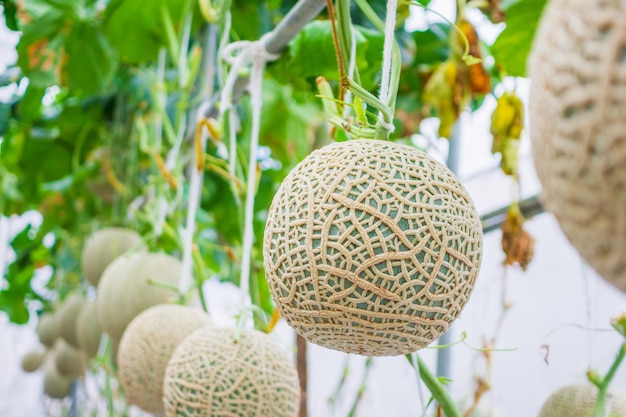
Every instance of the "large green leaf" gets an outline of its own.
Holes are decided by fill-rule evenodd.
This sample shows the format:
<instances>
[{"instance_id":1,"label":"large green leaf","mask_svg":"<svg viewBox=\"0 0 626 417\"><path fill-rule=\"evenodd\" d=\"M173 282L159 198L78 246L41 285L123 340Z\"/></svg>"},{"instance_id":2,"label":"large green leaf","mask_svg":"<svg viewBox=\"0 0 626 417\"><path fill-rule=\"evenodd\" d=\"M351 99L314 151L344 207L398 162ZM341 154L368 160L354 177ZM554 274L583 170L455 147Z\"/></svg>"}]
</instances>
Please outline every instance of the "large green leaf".
<instances>
[{"instance_id":1,"label":"large green leaf","mask_svg":"<svg viewBox=\"0 0 626 417\"><path fill-rule=\"evenodd\" d=\"M438 64L446 60L450 53L450 48L449 35L451 26L448 24L435 23L428 30L422 31L416 31L411 34L415 43L416 50L413 65L419 66L424 65L433 65Z\"/></svg>"},{"instance_id":2,"label":"large green leaf","mask_svg":"<svg viewBox=\"0 0 626 417\"><path fill-rule=\"evenodd\" d=\"M524 77L526 74L526 62L542 12L547 0L524 0L515 2L509 2L509 7L506 11L506 27L490 49L497 63L503 66L508 75Z\"/></svg>"},{"instance_id":3,"label":"large green leaf","mask_svg":"<svg viewBox=\"0 0 626 417\"><path fill-rule=\"evenodd\" d=\"M3 8L3 13L5 20L6 26L10 29L15 31L19 30L19 27L16 15L17 10L16 5L14 0L0 0L0 4Z\"/></svg>"}]
</instances>

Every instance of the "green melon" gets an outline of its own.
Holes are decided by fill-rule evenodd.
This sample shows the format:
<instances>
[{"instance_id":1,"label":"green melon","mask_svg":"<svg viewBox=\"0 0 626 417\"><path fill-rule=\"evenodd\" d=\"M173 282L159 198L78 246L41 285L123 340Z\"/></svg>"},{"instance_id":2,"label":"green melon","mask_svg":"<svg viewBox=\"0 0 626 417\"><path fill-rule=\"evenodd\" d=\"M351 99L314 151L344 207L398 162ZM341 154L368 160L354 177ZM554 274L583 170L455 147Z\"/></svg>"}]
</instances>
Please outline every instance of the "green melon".
<instances>
[{"instance_id":1,"label":"green melon","mask_svg":"<svg viewBox=\"0 0 626 417\"><path fill-rule=\"evenodd\" d=\"M180 280L182 266L179 260L171 256L161 253L136 252L130 255L117 258L105 271L99 284L96 301L98 318L103 330L113 339L119 341L128 324L141 312L155 305L168 303L176 298L178 294L172 290L150 284L149 280L160 281L177 287Z\"/></svg>"},{"instance_id":2,"label":"green melon","mask_svg":"<svg viewBox=\"0 0 626 417\"><path fill-rule=\"evenodd\" d=\"M55 361L51 358L50 360L46 361L44 375L44 394L53 399L62 399L70 395L73 381L72 379L60 375L56 368Z\"/></svg>"},{"instance_id":3,"label":"green melon","mask_svg":"<svg viewBox=\"0 0 626 417\"><path fill-rule=\"evenodd\" d=\"M596 387L587 383L586 385L578 385L568 386L561 388L551 395L542 407L539 417L591 417L595 406L598 391ZM614 392L609 394L611 407L609 417L626 417L626 397L621 393Z\"/></svg>"},{"instance_id":4,"label":"green melon","mask_svg":"<svg viewBox=\"0 0 626 417\"><path fill-rule=\"evenodd\" d=\"M361 139L331 144L313 152L290 172L275 195L268 213L264 241L264 263L270 290L282 316L301 335L311 342L331 349L370 356L399 355L415 351L426 346L446 331L465 306L473 290L482 255L482 225L474 204L463 186L449 169L416 148L387 141Z\"/></svg>"},{"instance_id":5,"label":"green melon","mask_svg":"<svg viewBox=\"0 0 626 417\"><path fill-rule=\"evenodd\" d=\"M84 353L78 349L68 344L64 340L60 339L56 343L53 351L53 355L55 362L56 369L60 375L71 378L83 375L86 369L86 363L87 359Z\"/></svg>"},{"instance_id":6,"label":"green melon","mask_svg":"<svg viewBox=\"0 0 626 417\"><path fill-rule=\"evenodd\" d=\"M50 312L42 314L39 318L39 324L38 322L37 332L40 342L45 346L51 348L59 337L60 325L57 316Z\"/></svg>"},{"instance_id":7,"label":"green melon","mask_svg":"<svg viewBox=\"0 0 626 417\"><path fill-rule=\"evenodd\" d=\"M102 329L98 319L96 306L95 302L88 302L81 311L76 321L76 332L79 348L86 353L89 358L95 357L97 355L102 334Z\"/></svg>"},{"instance_id":8,"label":"green melon","mask_svg":"<svg viewBox=\"0 0 626 417\"><path fill-rule=\"evenodd\" d=\"M129 402L152 414L163 414L163 380L168 361L178 344L189 334L203 327L211 325L210 317L202 311L195 308L178 305L171 305L163 304L148 309L134 318L125 331L119 346L118 359L119 375Z\"/></svg>"},{"instance_id":9,"label":"green melon","mask_svg":"<svg viewBox=\"0 0 626 417\"><path fill-rule=\"evenodd\" d=\"M75 293L67 297L58 311L59 327L59 331L60 335L67 343L78 349L79 345L76 330L76 324L77 318L85 304L88 302L82 294Z\"/></svg>"},{"instance_id":10,"label":"green melon","mask_svg":"<svg viewBox=\"0 0 626 417\"><path fill-rule=\"evenodd\" d=\"M597 0L552 0L547 3L538 26L529 60L529 72L531 79L529 102L530 135L535 166L542 188L542 202L545 209L554 215L565 234L580 254L602 277L622 291L626 292L626 195L626 58L626 19L626 3L622 0L611 1Z\"/></svg>"},{"instance_id":11,"label":"green melon","mask_svg":"<svg viewBox=\"0 0 626 417\"><path fill-rule=\"evenodd\" d=\"M24 371L29 373L34 372L39 369L42 365L46 356L46 352L39 350L34 350L26 353L22 358L21 362L21 366Z\"/></svg>"},{"instance_id":12,"label":"green melon","mask_svg":"<svg viewBox=\"0 0 626 417\"><path fill-rule=\"evenodd\" d=\"M297 372L289 355L275 344L269 335L253 330L243 330L238 341L235 337L236 333L234 329L209 326L196 331L184 339L175 350L167 366L164 383L164 399L165 409L167 417L192 416L244 416L267 417L295 417L299 414L300 396L299 382Z\"/></svg>"},{"instance_id":13,"label":"green melon","mask_svg":"<svg viewBox=\"0 0 626 417\"><path fill-rule=\"evenodd\" d=\"M97 287L102 274L108 265L119 256L125 253L132 248L140 244L142 240L139 234L131 230L122 228L107 228L96 232L87 239L83 251L81 259L81 265L84 276L91 285Z\"/></svg>"}]
</instances>

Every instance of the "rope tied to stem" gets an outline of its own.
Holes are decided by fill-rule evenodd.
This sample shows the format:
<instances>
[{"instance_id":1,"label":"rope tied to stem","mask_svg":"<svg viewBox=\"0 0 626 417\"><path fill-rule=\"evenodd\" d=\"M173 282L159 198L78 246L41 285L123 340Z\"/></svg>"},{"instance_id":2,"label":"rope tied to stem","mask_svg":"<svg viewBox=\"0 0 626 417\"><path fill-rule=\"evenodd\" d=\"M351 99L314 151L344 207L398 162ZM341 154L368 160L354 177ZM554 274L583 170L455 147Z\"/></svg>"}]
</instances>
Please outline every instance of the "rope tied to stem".
<instances>
[{"instance_id":1,"label":"rope tied to stem","mask_svg":"<svg viewBox=\"0 0 626 417\"><path fill-rule=\"evenodd\" d=\"M241 41L230 43L223 48L221 58L227 63L231 65L224 87L221 93L220 110L220 116L233 107L232 97L236 81L241 70L246 66L250 66L250 82L248 87L252 109L252 122L245 208L245 219L241 263L240 286L242 294L242 308L248 304L249 296L250 266L252 249L254 238L253 222L255 191L257 179L257 160L262 104L262 84L263 74L266 63L278 59L281 55L268 52L265 45L271 32L266 34L256 41ZM235 130L236 112L230 110L230 135L229 160L230 172L234 175L236 163L236 134Z\"/></svg>"}]
</instances>

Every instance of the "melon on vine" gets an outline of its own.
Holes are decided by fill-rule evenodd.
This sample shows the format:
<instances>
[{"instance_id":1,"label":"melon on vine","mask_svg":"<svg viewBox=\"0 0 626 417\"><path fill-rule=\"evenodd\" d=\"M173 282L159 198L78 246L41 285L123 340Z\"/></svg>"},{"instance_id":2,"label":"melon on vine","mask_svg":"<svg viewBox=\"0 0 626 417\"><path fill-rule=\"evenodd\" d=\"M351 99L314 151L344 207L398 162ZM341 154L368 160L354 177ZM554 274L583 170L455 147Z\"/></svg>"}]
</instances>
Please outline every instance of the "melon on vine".
<instances>
[{"instance_id":1,"label":"melon on vine","mask_svg":"<svg viewBox=\"0 0 626 417\"><path fill-rule=\"evenodd\" d=\"M310 342L339 351L374 356L407 354L426 346L441 335L458 316L470 297L479 269L482 250L482 227L475 206L463 186L449 169L417 149L392 142L375 140L353 140L328 145L312 153L294 168L284 180L274 198L268 214L264 240L264 263L270 290L281 314L296 331Z\"/></svg>"},{"instance_id":2,"label":"melon on vine","mask_svg":"<svg viewBox=\"0 0 626 417\"><path fill-rule=\"evenodd\" d=\"M163 253L136 252L127 256L120 256L107 267L99 283L96 301L98 318L103 330L115 341L120 341L124 331L129 323L141 312L155 305L168 303L177 297L177 292L161 286L153 285L149 281L157 281L177 287L180 280L182 264L177 258Z\"/></svg>"},{"instance_id":3,"label":"melon on vine","mask_svg":"<svg viewBox=\"0 0 626 417\"><path fill-rule=\"evenodd\" d=\"M584 385L575 385L563 387L552 394L544 404L538 417L592 417L595 408L598 391L597 387L590 384ZM605 404L610 406L608 417L626 417L626 396L618 392L608 392Z\"/></svg>"},{"instance_id":4,"label":"melon on vine","mask_svg":"<svg viewBox=\"0 0 626 417\"><path fill-rule=\"evenodd\" d=\"M80 376L85 373L87 360L85 353L67 343L63 339L59 339L55 345L52 353L55 363L56 369L60 375L71 378Z\"/></svg>"},{"instance_id":5,"label":"melon on vine","mask_svg":"<svg viewBox=\"0 0 626 417\"><path fill-rule=\"evenodd\" d=\"M86 353L89 358L95 357L97 355L102 334L102 329L97 316L96 306L95 302L88 302L81 311L76 320L76 333L78 344L81 350Z\"/></svg>"},{"instance_id":6,"label":"melon on vine","mask_svg":"<svg viewBox=\"0 0 626 417\"><path fill-rule=\"evenodd\" d=\"M298 376L292 360L287 353L275 344L270 336L255 330L243 330L238 338L235 329L209 326L196 331L184 339L175 350L167 366L164 384L164 404L167 417L197 416L278 417L296 417L299 411L300 393Z\"/></svg>"},{"instance_id":7,"label":"melon on vine","mask_svg":"<svg viewBox=\"0 0 626 417\"><path fill-rule=\"evenodd\" d=\"M83 274L89 283L95 287L97 287L102 274L108 265L119 256L140 244L142 240L139 234L134 231L128 229L112 227L100 230L92 234L85 243L81 258L81 265Z\"/></svg>"},{"instance_id":8,"label":"melon on vine","mask_svg":"<svg viewBox=\"0 0 626 417\"><path fill-rule=\"evenodd\" d=\"M54 359L47 360L44 366L44 394L53 399L61 399L70 395L73 379L63 376L57 371Z\"/></svg>"},{"instance_id":9,"label":"melon on vine","mask_svg":"<svg viewBox=\"0 0 626 417\"><path fill-rule=\"evenodd\" d=\"M48 312L42 314L39 318L39 322L37 328L37 332L40 342L45 346L50 348L54 345L59 336L60 328L58 317L54 313Z\"/></svg>"},{"instance_id":10,"label":"melon on vine","mask_svg":"<svg viewBox=\"0 0 626 417\"><path fill-rule=\"evenodd\" d=\"M64 301L57 313L59 322L59 334L66 342L75 348L78 348L79 346L76 330L76 324L77 318L85 304L88 302L82 294L75 293L68 296Z\"/></svg>"},{"instance_id":11,"label":"melon on vine","mask_svg":"<svg viewBox=\"0 0 626 417\"><path fill-rule=\"evenodd\" d=\"M37 350L33 350L28 352L22 357L21 364L21 368L26 372L32 373L39 369L42 365L45 359L46 355L46 351Z\"/></svg>"},{"instance_id":12,"label":"melon on vine","mask_svg":"<svg viewBox=\"0 0 626 417\"><path fill-rule=\"evenodd\" d=\"M147 412L154 414L163 414L163 382L167 364L174 350L185 337L195 331L211 324L209 315L198 309L186 306L166 304L162 304L148 309L133 319L124 333L120 343L117 357L120 379L129 403L137 406Z\"/></svg>"},{"instance_id":13,"label":"melon on vine","mask_svg":"<svg viewBox=\"0 0 626 417\"><path fill-rule=\"evenodd\" d=\"M626 291L626 176L626 76L626 60L623 52L626 48L626 39L624 35L626 4L623 0L610 1L592 0L551 0L546 6L536 33L529 61L531 81L529 106L530 129L535 167L542 186L542 198L544 207L555 216L565 234L584 259L604 278L622 291Z\"/></svg>"}]
</instances>

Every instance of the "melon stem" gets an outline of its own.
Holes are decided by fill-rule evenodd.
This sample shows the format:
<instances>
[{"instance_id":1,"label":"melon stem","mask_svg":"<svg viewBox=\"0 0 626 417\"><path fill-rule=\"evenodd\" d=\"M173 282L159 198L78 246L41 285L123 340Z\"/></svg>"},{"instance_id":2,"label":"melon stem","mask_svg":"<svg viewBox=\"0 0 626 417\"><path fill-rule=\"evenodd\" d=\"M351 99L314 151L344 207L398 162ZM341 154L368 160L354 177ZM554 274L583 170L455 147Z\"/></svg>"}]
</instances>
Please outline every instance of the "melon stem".
<instances>
[{"instance_id":1,"label":"melon stem","mask_svg":"<svg viewBox=\"0 0 626 417\"><path fill-rule=\"evenodd\" d=\"M626 343L622 343L615 360L608 372L602 381L598 383L592 379L590 379L598 388L598 394L594 411L593 417L603 417L608 416L610 412L605 412L605 403L607 391L610 383L621 363L626 355Z\"/></svg>"},{"instance_id":2,"label":"melon stem","mask_svg":"<svg viewBox=\"0 0 626 417\"><path fill-rule=\"evenodd\" d=\"M406 357L409 362L418 372L419 376L431 393L433 397L441 407L446 417L461 417L461 414L447 390L440 380L435 376L417 354L407 354Z\"/></svg>"}]
</instances>

